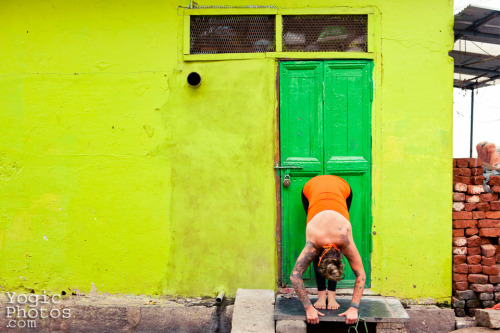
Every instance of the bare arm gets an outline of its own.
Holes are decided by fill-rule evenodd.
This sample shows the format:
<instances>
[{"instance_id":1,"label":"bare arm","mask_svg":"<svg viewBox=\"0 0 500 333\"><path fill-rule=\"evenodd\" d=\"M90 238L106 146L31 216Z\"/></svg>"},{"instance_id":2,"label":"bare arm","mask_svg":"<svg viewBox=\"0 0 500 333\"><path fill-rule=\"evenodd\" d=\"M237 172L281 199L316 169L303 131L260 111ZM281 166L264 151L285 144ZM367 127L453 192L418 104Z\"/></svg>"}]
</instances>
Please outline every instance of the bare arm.
<instances>
[{"instance_id":1,"label":"bare arm","mask_svg":"<svg viewBox=\"0 0 500 333\"><path fill-rule=\"evenodd\" d=\"M350 308L345 312L346 316L346 323L351 324L357 321L357 312L364 288L365 283L366 279L366 275L364 270L362 261L358 250L353 240L352 232L350 228L347 228L347 231L341 236L344 244L343 248L343 252L351 267L356 277L354 289ZM353 322L352 321L355 316L356 320Z\"/></svg>"},{"instance_id":2,"label":"bare arm","mask_svg":"<svg viewBox=\"0 0 500 333\"><path fill-rule=\"evenodd\" d=\"M314 258L318 256L320 249L315 246L311 241L307 241L305 246L298 258L290 276L290 280L299 299L303 305L306 310L311 304L309 298L306 291L302 276L307 269Z\"/></svg>"},{"instance_id":3,"label":"bare arm","mask_svg":"<svg viewBox=\"0 0 500 333\"><path fill-rule=\"evenodd\" d=\"M316 310L312 305L307 294L303 280L302 276L309 266L315 257L320 253L320 249L315 246L311 241L307 241L305 246L298 258L294 267L291 274L290 279L292 283L296 293L299 299L302 303L306 311L306 318L308 323L313 324L319 324L319 316L324 316L324 314Z\"/></svg>"}]
</instances>

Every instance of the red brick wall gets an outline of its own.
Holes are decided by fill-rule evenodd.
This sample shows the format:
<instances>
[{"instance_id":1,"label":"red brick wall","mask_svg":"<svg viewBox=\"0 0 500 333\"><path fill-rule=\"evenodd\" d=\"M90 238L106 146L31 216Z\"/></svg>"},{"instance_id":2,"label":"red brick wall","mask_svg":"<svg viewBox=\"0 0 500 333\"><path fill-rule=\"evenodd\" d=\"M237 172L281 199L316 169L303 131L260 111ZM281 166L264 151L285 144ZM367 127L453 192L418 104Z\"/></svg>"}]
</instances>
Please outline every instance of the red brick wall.
<instances>
[{"instance_id":1,"label":"red brick wall","mask_svg":"<svg viewBox=\"0 0 500 333\"><path fill-rule=\"evenodd\" d=\"M475 308L488 308L500 302L500 250L499 246L500 228L500 203L499 199L500 187L500 176L491 176L488 184L493 193L487 193L483 187L484 180L482 163L480 159L469 158L453 159L453 278L453 287L454 295L451 300L457 316L474 315Z\"/></svg>"}]
</instances>

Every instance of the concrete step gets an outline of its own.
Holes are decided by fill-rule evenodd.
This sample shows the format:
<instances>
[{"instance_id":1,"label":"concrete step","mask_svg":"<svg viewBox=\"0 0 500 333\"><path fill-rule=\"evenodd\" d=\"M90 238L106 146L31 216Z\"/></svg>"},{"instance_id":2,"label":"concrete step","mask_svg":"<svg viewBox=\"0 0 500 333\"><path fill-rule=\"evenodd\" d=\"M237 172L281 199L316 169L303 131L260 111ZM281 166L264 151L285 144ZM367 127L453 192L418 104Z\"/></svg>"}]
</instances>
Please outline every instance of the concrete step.
<instances>
[{"instance_id":1,"label":"concrete step","mask_svg":"<svg viewBox=\"0 0 500 333\"><path fill-rule=\"evenodd\" d=\"M456 330L467 328L476 327L475 318L473 317L455 317L455 326Z\"/></svg>"},{"instance_id":2,"label":"concrete step","mask_svg":"<svg viewBox=\"0 0 500 333\"><path fill-rule=\"evenodd\" d=\"M275 299L275 295L273 290L261 289L238 289L233 310L232 327L231 333L275 333L275 323L273 315Z\"/></svg>"},{"instance_id":3,"label":"concrete step","mask_svg":"<svg viewBox=\"0 0 500 333\"><path fill-rule=\"evenodd\" d=\"M499 310L489 309L480 309L475 312L475 317L477 326L486 327L493 329L499 329L500 327L500 312Z\"/></svg>"},{"instance_id":4,"label":"concrete step","mask_svg":"<svg viewBox=\"0 0 500 333\"><path fill-rule=\"evenodd\" d=\"M411 305L406 310L411 320L405 325L409 333L417 332L422 333L447 333L456 329L456 320L454 310L449 308L441 308L435 305Z\"/></svg>"}]
</instances>

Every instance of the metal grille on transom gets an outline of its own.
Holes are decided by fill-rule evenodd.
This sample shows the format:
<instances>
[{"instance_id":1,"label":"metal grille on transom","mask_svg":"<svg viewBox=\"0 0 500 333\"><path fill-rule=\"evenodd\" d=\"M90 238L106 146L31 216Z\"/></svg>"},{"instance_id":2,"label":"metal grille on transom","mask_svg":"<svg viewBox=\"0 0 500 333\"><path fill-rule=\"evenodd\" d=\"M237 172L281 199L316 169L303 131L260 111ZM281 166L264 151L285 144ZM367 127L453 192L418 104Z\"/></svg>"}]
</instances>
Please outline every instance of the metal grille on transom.
<instances>
[{"instance_id":1,"label":"metal grille on transom","mask_svg":"<svg viewBox=\"0 0 500 333\"><path fill-rule=\"evenodd\" d=\"M299 16L283 16L283 51L288 52L323 52L327 51L348 52L367 52L367 15L301 15Z\"/></svg>"},{"instance_id":2,"label":"metal grille on transom","mask_svg":"<svg viewBox=\"0 0 500 333\"><path fill-rule=\"evenodd\" d=\"M190 17L190 54L197 54L239 53L250 53L275 52L275 16L271 15L225 15L221 16L203 15Z\"/></svg>"}]
</instances>

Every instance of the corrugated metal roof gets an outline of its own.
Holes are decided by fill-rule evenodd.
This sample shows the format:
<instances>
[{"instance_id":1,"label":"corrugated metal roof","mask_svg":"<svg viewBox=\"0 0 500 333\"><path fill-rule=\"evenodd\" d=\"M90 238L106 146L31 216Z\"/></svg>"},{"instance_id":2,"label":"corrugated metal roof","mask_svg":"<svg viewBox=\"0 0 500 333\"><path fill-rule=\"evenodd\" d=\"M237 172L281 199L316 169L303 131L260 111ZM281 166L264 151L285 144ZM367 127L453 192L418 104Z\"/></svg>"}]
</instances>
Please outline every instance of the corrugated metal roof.
<instances>
[{"instance_id":1,"label":"corrugated metal roof","mask_svg":"<svg viewBox=\"0 0 500 333\"><path fill-rule=\"evenodd\" d=\"M454 28L455 38L455 49L449 53L454 58L455 66L455 74L454 87L466 89L474 89L485 86L492 85L500 81L500 11L483 7L469 6L455 16ZM470 52L473 46L474 51Z\"/></svg>"}]
</instances>

